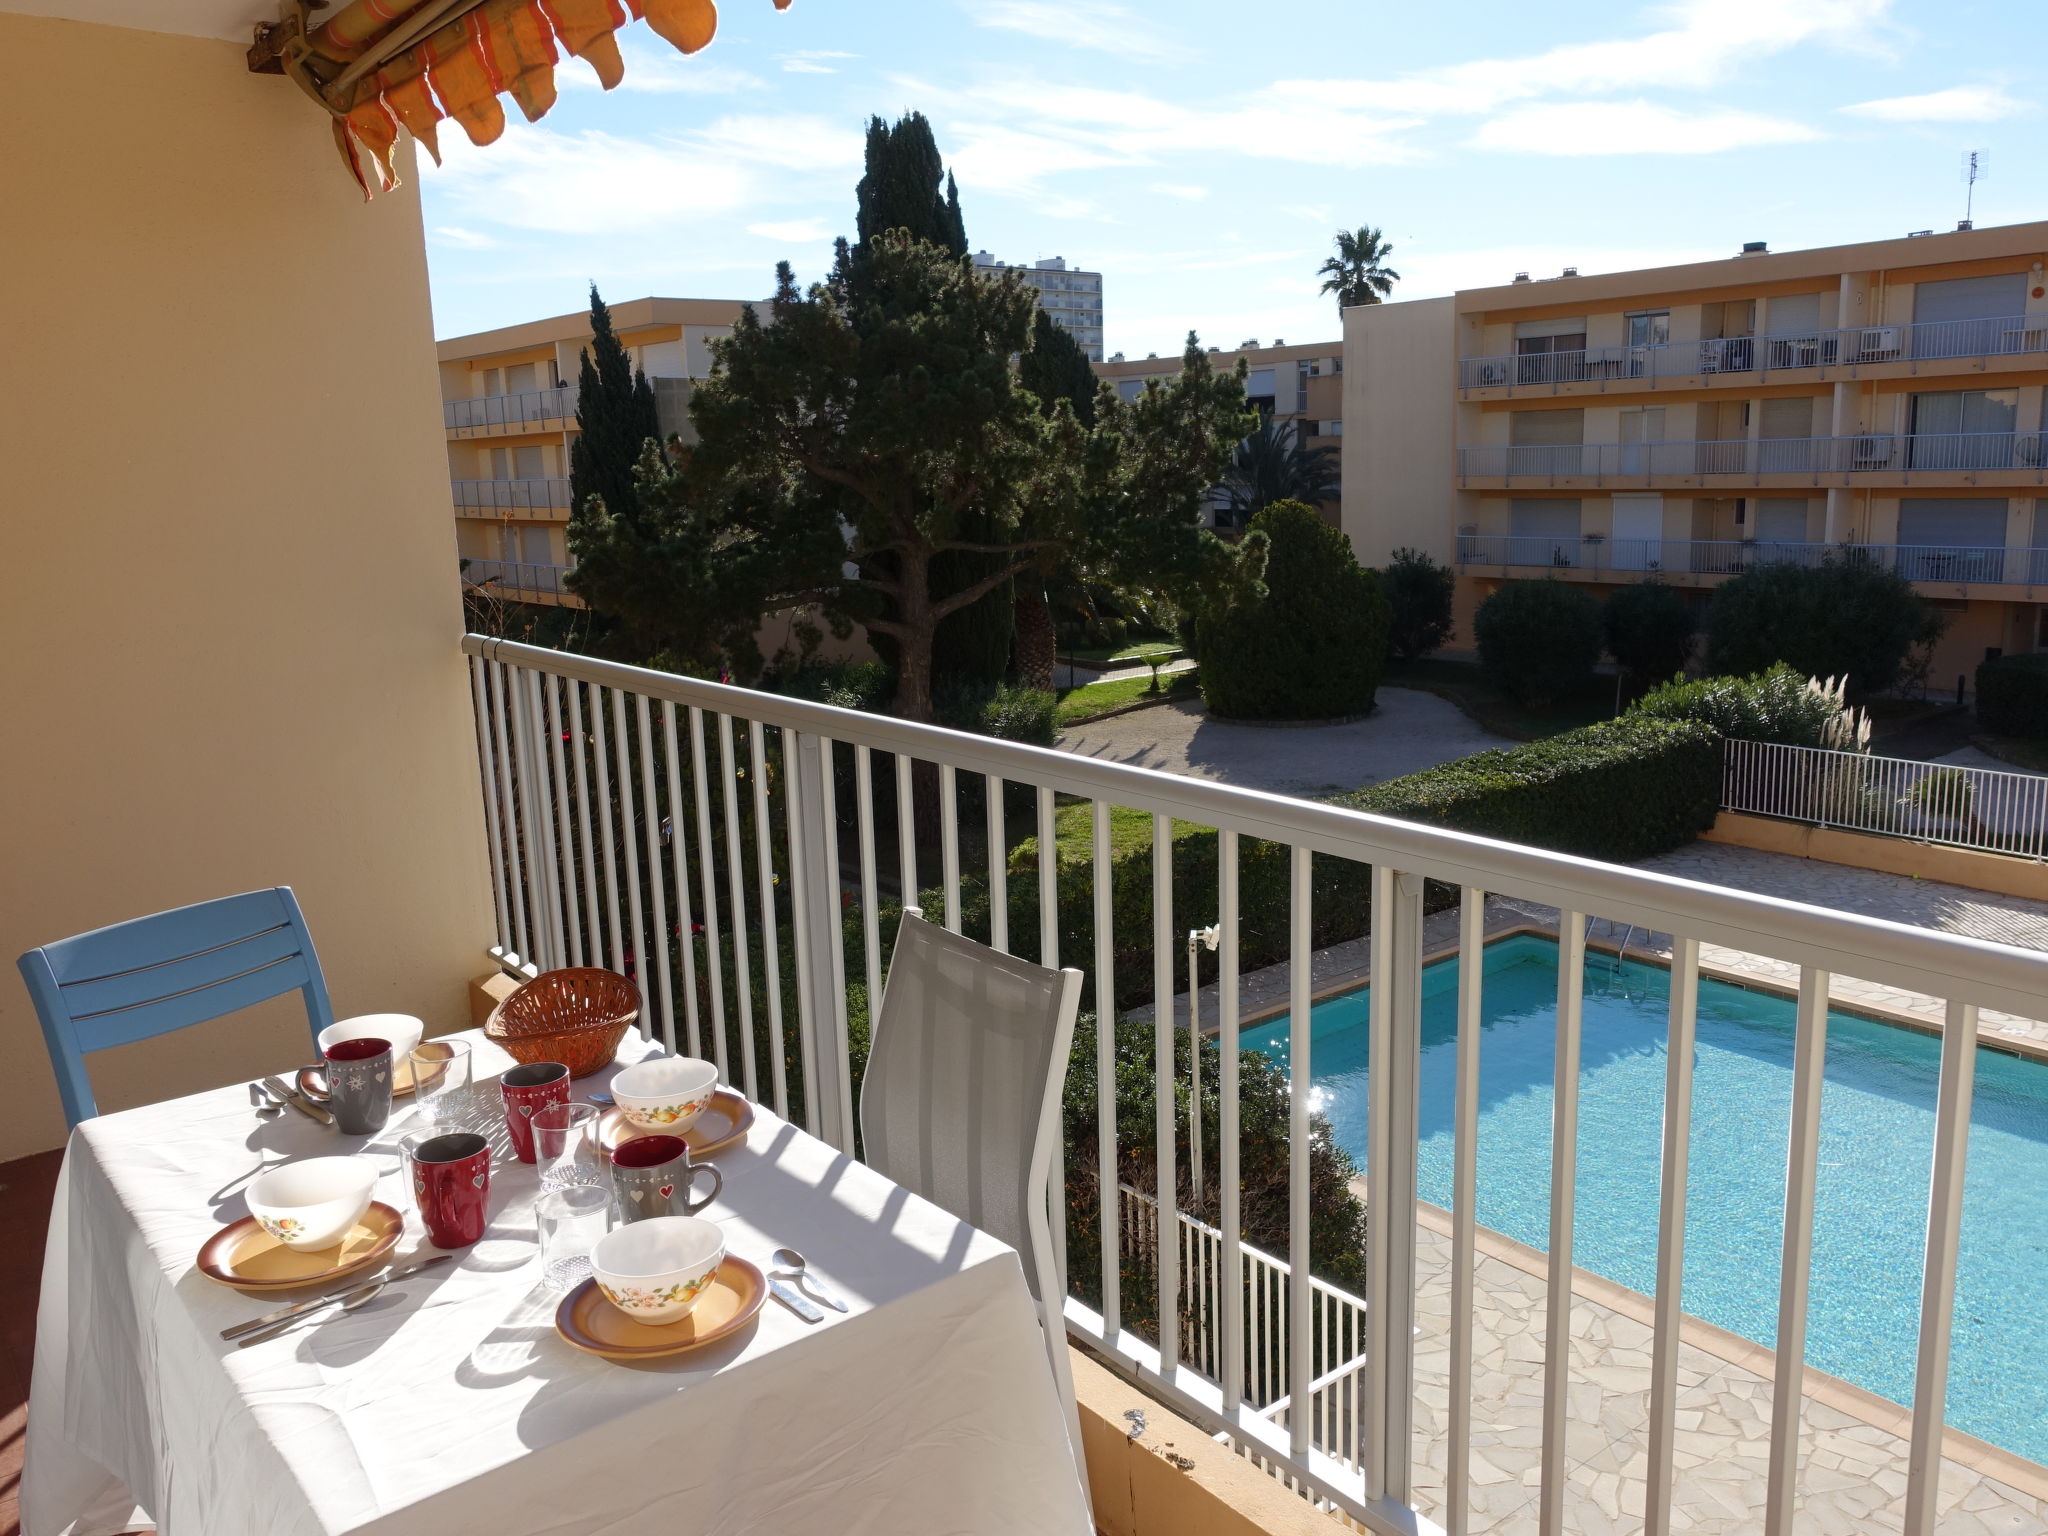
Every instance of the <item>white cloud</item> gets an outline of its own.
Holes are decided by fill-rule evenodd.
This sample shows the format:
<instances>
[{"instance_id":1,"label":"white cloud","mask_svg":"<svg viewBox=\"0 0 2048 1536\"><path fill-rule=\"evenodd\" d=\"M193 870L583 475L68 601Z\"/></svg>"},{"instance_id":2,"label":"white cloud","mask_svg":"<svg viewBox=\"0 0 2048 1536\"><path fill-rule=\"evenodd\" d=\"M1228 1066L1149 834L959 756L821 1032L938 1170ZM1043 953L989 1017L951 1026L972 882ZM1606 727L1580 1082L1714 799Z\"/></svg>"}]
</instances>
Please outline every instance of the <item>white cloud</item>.
<instances>
[{"instance_id":1,"label":"white cloud","mask_svg":"<svg viewBox=\"0 0 2048 1536\"><path fill-rule=\"evenodd\" d=\"M620 41L625 73L617 90L638 93L728 95L762 88L764 83L759 77L739 68L703 62L700 58L688 58L666 47L657 49L635 44L622 35ZM603 89L594 72L578 63L573 68L566 59L555 75L558 83L564 90L597 92Z\"/></svg>"},{"instance_id":2,"label":"white cloud","mask_svg":"<svg viewBox=\"0 0 2048 1536\"><path fill-rule=\"evenodd\" d=\"M1187 57L1190 51L1118 5L1097 5L1087 8L1042 0L976 0L967 7L976 23L984 27L1016 31L1048 41L1112 53L1133 62L1167 62Z\"/></svg>"},{"instance_id":3,"label":"white cloud","mask_svg":"<svg viewBox=\"0 0 2048 1536\"><path fill-rule=\"evenodd\" d=\"M433 232L435 243L461 249L485 250L498 248L499 242L489 235L455 226L439 226Z\"/></svg>"},{"instance_id":4,"label":"white cloud","mask_svg":"<svg viewBox=\"0 0 2048 1536\"><path fill-rule=\"evenodd\" d=\"M819 217L798 220L765 222L746 225L747 232L772 240L795 243L809 243L831 239L832 231L826 220Z\"/></svg>"},{"instance_id":5,"label":"white cloud","mask_svg":"<svg viewBox=\"0 0 2048 1536\"><path fill-rule=\"evenodd\" d=\"M1710 154L1738 148L1807 141L1821 136L1812 128L1791 120L1738 110L1687 112L1639 99L1628 102L1592 102L1533 104L1511 110L1481 125L1471 140L1474 147L1537 154L1569 156L1629 154Z\"/></svg>"},{"instance_id":6,"label":"white cloud","mask_svg":"<svg viewBox=\"0 0 2048 1536\"><path fill-rule=\"evenodd\" d=\"M1206 199L1210 194L1209 188L1200 185L1159 182L1152 184L1151 190L1163 195L1186 201L1198 201Z\"/></svg>"},{"instance_id":7,"label":"white cloud","mask_svg":"<svg viewBox=\"0 0 2048 1536\"><path fill-rule=\"evenodd\" d=\"M1879 99L1840 107L1838 111L1846 114L1890 122L1982 122L2008 117L2025 109L2025 104L1993 86L1977 85L1956 87L1923 94Z\"/></svg>"},{"instance_id":8,"label":"white cloud","mask_svg":"<svg viewBox=\"0 0 2048 1536\"><path fill-rule=\"evenodd\" d=\"M833 74L838 72L836 68L822 61L851 59L858 56L851 53L829 50L800 50L778 55L785 72L809 74Z\"/></svg>"}]
</instances>

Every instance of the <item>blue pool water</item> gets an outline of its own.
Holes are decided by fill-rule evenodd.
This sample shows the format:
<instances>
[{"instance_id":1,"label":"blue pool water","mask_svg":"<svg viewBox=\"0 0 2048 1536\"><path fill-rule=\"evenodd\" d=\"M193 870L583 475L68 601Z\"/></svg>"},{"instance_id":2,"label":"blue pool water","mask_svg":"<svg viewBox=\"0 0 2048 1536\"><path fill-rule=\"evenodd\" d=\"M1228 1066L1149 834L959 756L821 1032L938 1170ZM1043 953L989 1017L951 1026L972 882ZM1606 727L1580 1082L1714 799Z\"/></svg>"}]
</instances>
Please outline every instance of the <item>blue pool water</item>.
<instances>
[{"instance_id":1,"label":"blue pool water","mask_svg":"<svg viewBox=\"0 0 2048 1536\"><path fill-rule=\"evenodd\" d=\"M1938 1039L1835 1011L1830 1017L1820 1141L1808 1339L1809 1363L1903 1405L1911 1402L1939 1054ZM2048 1068L1986 1049L1979 1052L1963 1214L1948 1416L1953 1425L2033 1459L2048 1461ZM1767 1345L1774 1342L1795 1013L1792 1001L1709 980L1700 986L1683 1296L1683 1310ZM1574 1250L1577 1264L1641 1292L1654 1289L1668 994L1664 969L1595 955L1586 965ZM1547 1248L1557 949L1552 940L1520 936L1488 946L1483 994L1477 1220L1528 1245ZM1450 1206L1457 961L1424 971L1419 1191L1431 1203ZM1311 1076L1339 1143L1363 1166L1366 1139L1367 993L1363 989L1316 1004L1311 1015ZM1244 1030L1244 1044L1287 1062L1286 1016Z\"/></svg>"}]
</instances>

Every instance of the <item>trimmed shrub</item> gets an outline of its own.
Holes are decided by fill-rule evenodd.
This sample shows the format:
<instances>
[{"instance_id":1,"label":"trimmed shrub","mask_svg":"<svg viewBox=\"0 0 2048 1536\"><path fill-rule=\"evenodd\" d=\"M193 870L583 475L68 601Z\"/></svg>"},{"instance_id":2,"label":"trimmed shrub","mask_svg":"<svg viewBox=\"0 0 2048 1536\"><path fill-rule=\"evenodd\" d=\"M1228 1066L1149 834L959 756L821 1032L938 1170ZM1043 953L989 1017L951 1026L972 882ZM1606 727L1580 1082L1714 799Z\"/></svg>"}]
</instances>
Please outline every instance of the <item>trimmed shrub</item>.
<instances>
[{"instance_id":1,"label":"trimmed shrub","mask_svg":"<svg viewBox=\"0 0 2048 1536\"><path fill-rule=\"evenodd\" d=\"M1388 566L1379 573L1381 587L1391 604L1390 649L1393 655L1404 660L1418 659L1439 648L1451 636L1453 624L1454 573L1425 553L1406 547L1394 550Z\"/></svg>"},{"instance_id":2,"label":"trimmed shrub","mask_svg":"<svg viewBox=\"0 0 2048 1536\"><path fill-rule=\"evenodd\" d=\"M1849 695L1861 698L1896 685L1914 648L1930 645L1940 632L1942 616L1919 597L1906 577L1846 551L1837 551L1815 567L1777 561L1752 567L1714 591L1705 625L1707 666L1716 674L1756 674L1779 662L1786 663L1804 677L1847 678Z\"/></svg>"},{"instance_id":3,"label":"trimmed shrub","mask_svg":"<svg viewBox=\"0 0 2048 1536\"><path fill-rule=\"evenodd\" d=\"M1537 581L1506 582L1482 603L1475 614L1474 629L1481 670L1494 686L1527 706L1540 706L1583 685L1590 678L1602 648L1600 605L1580 588L1548 578Z\"/></svg>"},{"instance_id":4,"label":"trimmed shrub","mask_svg":"<svg viewBox=\"0 0 2048 1536\"><path fill-rule=\"evenodd\" d=\"M1203 614L1193 634L1206 708L1220 717L1242 719L1310 719L1362 714L1371 710L1385 660L1391 611L1375 575L1358 564L1345 535L1302 502L1277 502L1255 515L1250 526L1270 539L1262 597Z\"/></svg>"},{"instance_id":5,"label":"trimmed shrub","mask_svg":"<svg viewBox=\"0 0 2048 1536\"><path fill-rule=\"evenodd\" d=\"M1051 691L1001 683L992 687L956 687L942 691L935 703L939 723L952 728L1028 744L1051 746L1056 738L1055 716L1057 696Z\"/></svg>"},{"instance_id":6,"label":"trimmed shrub","mask_svg":"<svg viewBox=\"0 0 2048 1536\"><path fill-rule=\"evenodd\" d=\"M1838 722L1844 713L1840 699L1830 691L1816 687L1794 669L1781 663L1751 677L1709 677L1694 681L1676 680L1650 692L1630 707L1629 717L1692 721L1708 725L1722 738L1808 747L1840 746Z\"/></svg>"},{"instance_id":7,"label":"trimmed shrub","mask_svg":"<svg viewBox=\"0 0 2048 1536\"><path fill-rule=\"evenodd\" d=\"M1988 734L2037 740L2048 739L2048 653L2004 656L1981 663L1976 671L1976 711L1983 730Z\"/></svg>"},{"instance_id":8,"label":"trimmed shrub","mask_svg":"<svg viewBox=\"0 0 2048 1536\"><path fill-rule=\"evenodd\" d=\"M1720 801L1720 739L1708 725L1629 715L1510 749L1493 749L1335 799L1335 804L1607 861L1628 862L1681 846L1712 824Z\"/></svg>"},{"instance_id":9,"label":"trimmed shrub","mask_svg":"<svg viewBox=\"0 0 2048 1536\"><path fill-rule=\"evenodd\" d=\"M1681 675L1691 651L1695 626L1692 611L1678 592L1655 577L1615 589L1602 607L1601 620L1606 647L1628 681L1636 688Z\"/></svg>"}]
</instances>

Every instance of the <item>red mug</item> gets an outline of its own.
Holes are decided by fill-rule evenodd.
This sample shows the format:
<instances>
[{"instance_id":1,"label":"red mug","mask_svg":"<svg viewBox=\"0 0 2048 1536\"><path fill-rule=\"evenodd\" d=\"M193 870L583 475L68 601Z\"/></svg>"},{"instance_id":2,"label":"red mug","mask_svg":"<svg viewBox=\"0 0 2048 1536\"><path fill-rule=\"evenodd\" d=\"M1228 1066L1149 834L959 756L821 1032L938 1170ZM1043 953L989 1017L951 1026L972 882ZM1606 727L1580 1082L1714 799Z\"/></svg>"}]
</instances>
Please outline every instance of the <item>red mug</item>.
<instances>
[{"instance_id":1,"label":"red mug","mask_svg":"<svg viewBox=\"0 0 2048 1536\"><path fill-rule=\"evenodd\" d=\"M429 1237L435 1246L446 1249L470 1246L480 1240L486 1227L490 1177L489 1142L479 1134L463 1132L432 1136L407 1145L416 1202Z\"/></svg>"},{"instance_id":2,"label":"red mug","mask_svg":"<svg viewBox=\"0 0 2048 1536\"><path fill-rule=\"evenodd\" d=\"M552 1104L567 1104L570 1100L570 1075L567 1065L551 1062L541 1062L517 1066L506 1071L500 1079L506 1121L513 1150L519 1161L530 1164L536 1160L531 1118L542 1107Z\"/></svg>"}]
</instances>

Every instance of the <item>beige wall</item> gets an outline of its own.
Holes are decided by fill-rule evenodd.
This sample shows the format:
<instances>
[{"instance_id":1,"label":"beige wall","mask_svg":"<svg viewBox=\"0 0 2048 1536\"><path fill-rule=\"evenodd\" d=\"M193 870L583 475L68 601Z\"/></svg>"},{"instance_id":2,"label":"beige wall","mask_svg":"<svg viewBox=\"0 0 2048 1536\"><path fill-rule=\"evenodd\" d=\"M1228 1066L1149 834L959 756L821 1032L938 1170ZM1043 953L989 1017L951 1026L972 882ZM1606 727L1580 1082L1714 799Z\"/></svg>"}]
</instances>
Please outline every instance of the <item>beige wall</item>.
<instances>
[{"instance_id":1,"label":"beige wall","mask_svg":"<svg viewBox=\"0 0 2048 1536\"><path fill-rule=\"evenodd\" d=\"M9 959L33 945L175 904L285 882L300 892L339 1013L404 1009L439 1027L466 1023L465 986L489 939L489 889L477 789L419 209L411 190L365 204L337 161L327 121L285 78L249 75L236 44L0 14L0 199L10 230L0 324L8 348L0 452L8 466L11 597L0 613L10 740L0 767L0 945ZM272 1009L94 1059L103 1110L287 1067L310 1054L300 1025L280 1023ZM0 1159L59 1142L63 1122L31 1005L12 973L0 979L0 1069L11 1085Z\"/></svg>"},{"instance_id":2,"label":"beige wall","mask_svg":"<svg viewBox=\"0 0 2048 1536\"><path fill-rule=\"evenodd\" d=\"M1455 383L1454 299L1448 297L1349 308L1344 311L1343 436L1342 442L1343 526L1361 563L1383 566L1393 549L1406 545L1449 563L1457 520L1453 443Z\"/></svg>"}]
</instances>

